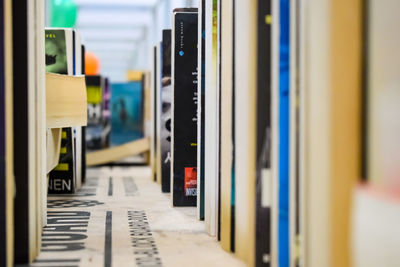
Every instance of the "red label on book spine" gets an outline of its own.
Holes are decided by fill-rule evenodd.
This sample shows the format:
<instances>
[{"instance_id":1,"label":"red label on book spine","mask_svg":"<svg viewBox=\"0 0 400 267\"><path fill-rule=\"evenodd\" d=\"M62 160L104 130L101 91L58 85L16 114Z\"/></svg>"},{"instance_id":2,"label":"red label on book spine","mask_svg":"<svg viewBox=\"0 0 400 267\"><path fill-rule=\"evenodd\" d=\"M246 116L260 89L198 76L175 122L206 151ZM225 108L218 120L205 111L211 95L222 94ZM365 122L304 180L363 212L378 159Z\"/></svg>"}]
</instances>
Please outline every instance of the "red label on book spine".
<instances>
[{"instance_id":1,"label":"red label on book spine","mask_svg":"<svg viewBox=\"0 0 400 267\"><path fill-rule=\"evenodd\" d=\"M196 196L197 194L197 168L195 167L185 167L185 187L184 185L185 192L185 196Z\"/></svg>"}]
</instances>

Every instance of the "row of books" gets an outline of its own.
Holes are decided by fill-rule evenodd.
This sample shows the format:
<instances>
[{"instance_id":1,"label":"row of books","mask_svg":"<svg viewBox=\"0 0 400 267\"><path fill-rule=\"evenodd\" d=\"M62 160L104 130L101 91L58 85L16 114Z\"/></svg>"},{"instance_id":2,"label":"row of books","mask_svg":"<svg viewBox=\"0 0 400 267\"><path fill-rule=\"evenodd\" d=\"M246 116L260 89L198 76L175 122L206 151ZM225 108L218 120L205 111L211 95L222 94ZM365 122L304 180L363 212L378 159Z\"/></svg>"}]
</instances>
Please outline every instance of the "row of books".
<instances>
[{"instance_id":1,"label":"row of books","mask_svg":"<svg viewBox=\"0 0 400 267\"><path fill-rule=\"evenodd\" d=\"M153 79L152 101L154 138L152 142L154 179L160 183L163 192L171 192L173 206L196 206L197 196L197 149L198 145L197 134L198 109L197 74L197 9L175 9L173 17L174 28L163 30L163 40L154 49Z\"/></svg>"},{"instance_id":2,"label":"row of books","mask_svg":"<svg viewBox=\"0 0 400 267\"><path fill-rule=\"evenodd\" d=\"M200 0L198 9L174 9L172 29L163 31L163 40L154 47L153 69L153 128L152 153L153 179L160 183L163 192L171 192L171 201L174 206L197 206L197 217L205 222L208 233L218 239L225 250L233 252L251 266L350 266L351 252L350 243L356 240L357 261L367 264L370 257L384 262L385 250L367 250L367 244L372 248L376 244L367 237L369 227L362 227L361 212L373 216L366 208L368 201L378 202L387 208L392 205L364 190L354 193L354 185L363 178L371 183L379 181L387 187L398 188L397 172L398 158L394 153L396 145L393 137L398 128L393 118L395 91L390 85L384 90L377 84L395 84L399 78L382 78L377 69L393 72L397 64L389 52L389 39L395 36L388 20L386 25L378 13L390 13L388 6L371 5L375 10L369 14L382 23L368 29L376 38L363 40L376 45L364 47L378 67L368 66L368 77L361 77L361 16L344 16L337 20L338 11L361 15L362 5L358 2L347 4L332 0L328 9L322 11L318 1L307 3L285 0L255 1L210 1ZM363 230L367 243L361 242L361 235L350 226ZM363 78L367 89L363 91L360 82ZM396 253L391 253L391 260L396 259ZM350 42L353 46L342 46Z\"/></svg>"},{"instance_id":3,"label":"row of books","mask_svg":"<svg viewBox=\"0 0 400 267\"><path fill-rule=\"evenodd\" d=\"M282 267L289 262L289 242L297 238L299 232L289 233L289 224L298 223L298 213L289 223L289 194L294 194L289 187L289 130L287 126L289 118L289 103L288 99L289 73L288 38L281 42L274 52L281 55L280 63L273 56L272 13L272 1L257 1L257 18L251 26L257 30L247 29L251 5L244 2L238 7L231 1L199 1L199 8L174 9L172 17L172 29L163 30L162 39L154 48L152 73L153 137L151 144L151 162L154 180L161 184L161 192L170 192L173 206L197 206L197 219L205 221L207 232L218 239L225 250L235 253L251 265L268 266L271 262L273 242L273 225L279 224L279 252ZM275 73L280 80L279 109L272 95L272 70L280 64L279 73ZM279 158L280 175L273 172L272 157ZM280 124L276 130L272 128L275 112L279 112ZM280 145L274 150L272 131L279 135ZM279 216L272 216L273 205L279 205ZM282 38L290 33L288 28L280 28ZM272 191L279 182L280 186L275 197ZM243 8L239 16L235 16L235 8Z\"/></svg>"}]
</instances>

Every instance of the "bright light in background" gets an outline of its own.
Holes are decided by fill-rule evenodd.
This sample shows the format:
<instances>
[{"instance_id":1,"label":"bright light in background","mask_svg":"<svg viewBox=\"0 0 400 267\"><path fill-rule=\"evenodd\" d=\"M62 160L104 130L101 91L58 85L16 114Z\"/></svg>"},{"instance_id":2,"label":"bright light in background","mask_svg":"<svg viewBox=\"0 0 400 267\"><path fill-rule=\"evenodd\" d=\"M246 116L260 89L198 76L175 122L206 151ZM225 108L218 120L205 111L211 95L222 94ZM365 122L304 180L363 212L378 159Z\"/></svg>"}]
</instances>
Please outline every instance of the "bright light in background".
<instances>
[{"instance_id":1,"label":"bright light in background","mask_svg":"<svg viewBox=\"0 0 400 267\"><path fill-rule=\"evenodd\" d=\"M90 51L96 54L101 64L100 74L109 78L113 82L121 82L126 80L126 72L129 70L150 70L153 47L156 43L160 41L162 29L171 28L171 23L172 9L179 7L197 7L197 0L74 0L78 8L78 15L75 28L81 33L82 39L87 51Z\"/></svg>"},{"instance_id":2,"label":"bright light in background","mask_svg":"<svg viewBox=\"0 0 400 267\"><path fill-rule=\"evenodd\" d=\"M87 29L81 28L80 31L85 40L83 41L97 42L114 40L133 41L131 42L139 41L145 37L145 29L142 27L133 27L131 28L112 29L108 28L102 29L97 28L93 29Z\"/></svg>"},{"instance_id":3,"label":"bright light in background","mask_svg":"<svg viewBox=\"0 0 400 267\"><path fill-rule=\"evenodd\" d=\"M112 7L124 5L122 6L147 7L154 7L158 1L159 0L112 0L114 1L106 0L75 0L76 3L81 6L98 6L102 5L107 6L114 6Z\"/></svg>"}]
</instances>

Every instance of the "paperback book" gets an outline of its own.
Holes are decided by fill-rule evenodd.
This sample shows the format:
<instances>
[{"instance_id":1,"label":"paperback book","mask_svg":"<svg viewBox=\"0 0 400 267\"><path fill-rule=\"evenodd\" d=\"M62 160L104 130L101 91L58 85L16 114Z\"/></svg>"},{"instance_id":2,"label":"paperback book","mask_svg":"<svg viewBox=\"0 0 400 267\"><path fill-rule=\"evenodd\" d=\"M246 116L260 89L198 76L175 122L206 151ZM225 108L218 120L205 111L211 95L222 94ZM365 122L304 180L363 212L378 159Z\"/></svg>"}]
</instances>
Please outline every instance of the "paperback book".
<instances>
[{"instance_id":1,"label":"paperback book","mask_svg":"<svg viewBox=\"0 0 400 267\"><path fill-rule=\"evenodd\" d=\"M271 64L272 60L271 55L271 1L258 1L257 30L258 41L257 46L257 109L256 132L257 136L256 141L257 142L256 149L257 166L256 171L256 266L270 266L270 262L265 260L270 258L271 246L270 247L271 233L271 200L272 196L271 155L271 108L272 104L271 99Z\"/></svg>"},{"instance_id":2,"label":"paperback book","mask_svg":"<svg viewBox=\"0 0 400 267\"><path fill-rule=\"evenodd\" d=\"M197 9L175 9L173 13L172 48L172 110L171 115L172 119L171 174L171 181L172 201L174 206L196 206L197 196L197 110L197 43L198 20Z\"/></svg>"}]
</instances>

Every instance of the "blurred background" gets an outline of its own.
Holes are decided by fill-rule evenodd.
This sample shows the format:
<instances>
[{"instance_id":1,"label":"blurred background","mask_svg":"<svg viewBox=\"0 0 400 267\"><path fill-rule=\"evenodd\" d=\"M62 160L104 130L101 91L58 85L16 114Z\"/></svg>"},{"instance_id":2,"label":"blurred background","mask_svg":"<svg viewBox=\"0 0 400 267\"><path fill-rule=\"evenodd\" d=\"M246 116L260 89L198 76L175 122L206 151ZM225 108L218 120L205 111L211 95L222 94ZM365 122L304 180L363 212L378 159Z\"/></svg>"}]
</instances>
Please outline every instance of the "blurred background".
<instances>
[{"instance_id":1,"label":"blurred background","mask_svg":"<svg viewBox=\"0 0 400 267\"><path fill-rule=\"evenodd\" d=\"M197 7L198 0L46 0L46 27L74 27L81 33L82 41L86 46L86 50L92 52L98 57L100 64L100 74L110 78L110 82L125 82L127 70L146 70L151 68L152 49L154 45L161 40L162 29L171 29L172 9L179 7Z\"/></svg>"}]
</instances>

